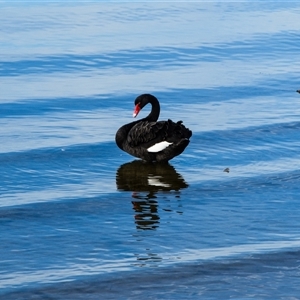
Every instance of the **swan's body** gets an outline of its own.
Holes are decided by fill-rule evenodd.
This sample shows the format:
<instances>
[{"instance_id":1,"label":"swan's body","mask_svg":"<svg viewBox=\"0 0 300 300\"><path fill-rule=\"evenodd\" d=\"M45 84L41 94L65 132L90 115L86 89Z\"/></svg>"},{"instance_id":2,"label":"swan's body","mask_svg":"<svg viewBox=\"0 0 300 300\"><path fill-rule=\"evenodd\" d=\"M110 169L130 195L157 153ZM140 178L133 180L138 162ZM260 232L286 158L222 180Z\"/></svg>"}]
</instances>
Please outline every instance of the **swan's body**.
<instances>
[{"instance_id":1,"label":"swan's body","mask_svg":"<svg viewBox=\"0 0 300 300\"><path fill-rule=\"evenodd\" d=\"M192 135L192 132L182 124L182 121L174 122L170 120L157 122L160 111L160 106L157 98L149 94L143 94L136 98L135 103L135 109L133 115L135 117L143 107L149 103L152 105L152 109L150 113L147 117L123 126L117 131L115 139L119 148L128 153L143 160L148 161L166 162L178 155L182 153L189 143L189 139Z\"/></svg>"}]
</instances>

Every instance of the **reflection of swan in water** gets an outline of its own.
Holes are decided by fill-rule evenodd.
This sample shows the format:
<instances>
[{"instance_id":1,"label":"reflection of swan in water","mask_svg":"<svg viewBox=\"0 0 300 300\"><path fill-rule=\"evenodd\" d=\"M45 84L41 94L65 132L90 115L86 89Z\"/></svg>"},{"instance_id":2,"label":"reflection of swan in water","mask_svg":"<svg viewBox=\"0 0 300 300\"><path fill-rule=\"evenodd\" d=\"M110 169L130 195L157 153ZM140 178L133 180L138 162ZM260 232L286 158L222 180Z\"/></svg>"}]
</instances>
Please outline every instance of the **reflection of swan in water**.
<instances>
[{"instance_id":1,"label":"reflection of swan in water","mask_svg":"<svg viewBox=\"0 0 300 300\"><path fill-rule=\"evenodd\" d=\"M134 161L121 165L117 172L116 181L118 190L125 191L133 191L132 197L136 200L132 201L134 209L136 213L135 217L136 223L138 229L153 229L157 228L159 223L158 204L156 200L156 194L160 191L174 191L179 192L180 189L187 188L188 184L184 180L181 175L177 173L174 167L169 164L149 163L139 160Z\"/></svg>"},{"instance_id":2,"label":"reflection of swan in water","mask_svg":"<svg viewBox=\"0 0 300 300\"><path fill-rule=\"evenodd\" d=\"M169 164L149 163L139 160L134 161L121 165L117 172L116 180L117 182L117 189L125 191L145 192L154 193L160 190L165 191L169 191L173 190L178 191L181 189L189 187L188 185L184 180L181 175L177 173L174 167Z\"/></svg>"}]
</instances>

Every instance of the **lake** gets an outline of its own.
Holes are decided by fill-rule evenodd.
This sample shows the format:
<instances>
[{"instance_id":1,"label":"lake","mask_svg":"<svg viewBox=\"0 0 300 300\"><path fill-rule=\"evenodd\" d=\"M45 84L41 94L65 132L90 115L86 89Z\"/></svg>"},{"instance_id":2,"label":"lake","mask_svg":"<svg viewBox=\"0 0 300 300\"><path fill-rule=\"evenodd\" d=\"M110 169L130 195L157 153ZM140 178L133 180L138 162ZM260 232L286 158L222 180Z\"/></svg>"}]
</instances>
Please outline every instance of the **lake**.
<instances>
[{"instance_id":1,"label":"lake","mask_svg":"<svg viewBox=\"0 0 300 300\"><path fill-rule=\"evenodd\" d=\"M1 1L0 36L0 231L0 299L271 299L300 299L300 217L300 95L296 92L300 87L300 3L275 1L211 2L86 2L82 1L48 2ZM124 124L131 122L135 98L142 93L151 93L159 99L161 106L160 119L182 120L193 132L190 144L183 153L166 164L147 164L121 151L115 144L115 132ZM150 107L146 106L138 117L144 117L150 112Z\"/></svg>"}]
</instances>

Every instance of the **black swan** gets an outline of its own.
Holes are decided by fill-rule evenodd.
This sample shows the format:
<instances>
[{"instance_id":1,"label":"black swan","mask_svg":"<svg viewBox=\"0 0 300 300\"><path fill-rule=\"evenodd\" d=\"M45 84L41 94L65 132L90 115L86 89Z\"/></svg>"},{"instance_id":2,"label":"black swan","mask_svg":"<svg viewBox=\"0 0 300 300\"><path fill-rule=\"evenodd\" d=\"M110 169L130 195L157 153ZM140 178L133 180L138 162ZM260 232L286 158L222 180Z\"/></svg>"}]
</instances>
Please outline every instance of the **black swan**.
<instances>
[{"instance_id":1,"label":"black swan","mask_svg":"<svg viewBox=\"0 0 300 300\"><path fill-rule=\"evenodd\" d=\"M147 117L123 126L117 131L115 139L117 146L122 150L136 157L149 162L166 162L181 154L188 145L190 141L189 140L192 135L192 131L187 128L179 121L176 123L170 120L157 122L160 112L160 105L158 99L154 96L150 94L142 94L135 99L135 107L133 117L136 117L142 108L149 103L152 105L152 109L150 113Z\"/></svg>"}]
</instances>

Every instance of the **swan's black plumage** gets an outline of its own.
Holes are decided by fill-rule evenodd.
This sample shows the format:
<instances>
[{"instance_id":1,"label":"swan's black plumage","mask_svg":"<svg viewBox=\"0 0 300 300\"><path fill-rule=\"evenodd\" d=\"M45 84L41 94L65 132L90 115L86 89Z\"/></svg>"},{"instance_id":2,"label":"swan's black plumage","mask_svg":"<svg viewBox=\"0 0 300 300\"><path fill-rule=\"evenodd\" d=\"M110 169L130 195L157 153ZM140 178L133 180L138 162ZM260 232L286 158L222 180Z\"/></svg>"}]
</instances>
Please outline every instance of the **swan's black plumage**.
<instances>
[{"instance_id":1,"label":"swan's black plumage","mask_svg":"<svg viewBox=\"0 0 300 300\"><path fill-rule=\"evenodd\" d=\"M148 161L166 162L178 155L182 153L189 143L189 140L192 135L192 131L185 127L182 123L182 121L174 122L170 120L164 121L157 121L160 113L160 106L157 98L150 94L142 94L136 98L134 116L135 117L143 107L149 103L152 105L152 109L149 115L145 118L130 123L123 126L117 131L115 139L119 148L128 153L143 160ZM167 147L160 151L156 152L149 152L149 148L158 143L164 142L165 141L169 143Z\"/></svg>"}]
</instances>

